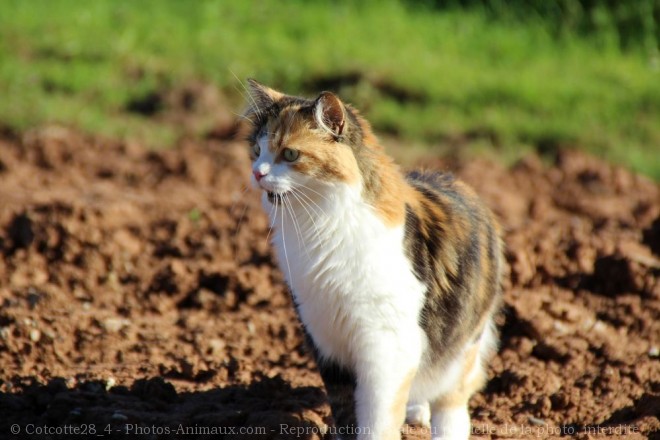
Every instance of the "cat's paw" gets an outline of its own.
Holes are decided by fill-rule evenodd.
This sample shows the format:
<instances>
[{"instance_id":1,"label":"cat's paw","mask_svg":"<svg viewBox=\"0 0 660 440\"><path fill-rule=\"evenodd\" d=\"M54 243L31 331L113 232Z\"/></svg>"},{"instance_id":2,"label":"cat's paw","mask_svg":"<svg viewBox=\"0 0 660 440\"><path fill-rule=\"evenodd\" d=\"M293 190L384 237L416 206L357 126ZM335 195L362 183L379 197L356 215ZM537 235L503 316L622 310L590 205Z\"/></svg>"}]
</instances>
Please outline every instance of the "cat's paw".
<instances>
[{"instance_id":1,"label":"cat's paw","mask_svg":"<svg viewBox=\"0 0 660 440\"><path fill-rule=\"evenodd\" d=\"M417 425L425 427L430 427L430 408L428 402L420 403L416 403L411 402L407 404L406 413L406 423L413 425Z\"/></svg>"}]
</instances>

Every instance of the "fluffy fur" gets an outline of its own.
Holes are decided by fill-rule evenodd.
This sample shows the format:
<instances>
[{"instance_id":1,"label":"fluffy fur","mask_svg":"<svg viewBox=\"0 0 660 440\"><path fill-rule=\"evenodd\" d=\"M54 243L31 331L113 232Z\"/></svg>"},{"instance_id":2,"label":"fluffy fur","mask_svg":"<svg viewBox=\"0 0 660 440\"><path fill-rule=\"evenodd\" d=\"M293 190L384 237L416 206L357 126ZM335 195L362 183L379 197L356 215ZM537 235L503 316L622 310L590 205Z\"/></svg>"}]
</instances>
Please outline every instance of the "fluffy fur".
<instances>
[{"instance_id":1,"label":"fluffy fur","mask_svg":"<svg viewBox=\"0 0 660 440\"><path fill-rule=\"evenodd\" d=\"M262 202L274 228L273 242L281 268L290 287L298 314L327 389L338 436L383 439L398 439L408 409L408 422L432 425L432 438L468 438L470 429L467 401L485 382L484 365L497 344L492 318L499 306L502 258L498 226L492 215L470 188L446 174L401 173L377 142L367 122L357 112L330 92L323 92L314 100L288 96L250 80L251 99L244 127L253 162L253 185L263 190Z\"/></svg>"}]
</instances>

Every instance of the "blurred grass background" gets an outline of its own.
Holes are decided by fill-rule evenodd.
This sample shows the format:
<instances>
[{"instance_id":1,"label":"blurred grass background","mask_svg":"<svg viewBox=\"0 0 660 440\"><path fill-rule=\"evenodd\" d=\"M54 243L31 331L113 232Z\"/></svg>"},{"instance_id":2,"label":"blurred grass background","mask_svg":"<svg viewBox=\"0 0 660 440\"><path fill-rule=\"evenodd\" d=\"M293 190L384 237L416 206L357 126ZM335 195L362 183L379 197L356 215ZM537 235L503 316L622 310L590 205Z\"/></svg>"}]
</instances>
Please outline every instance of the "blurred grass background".
<instances>
[{"instance_id":1,"label":"blurred grass background","mask_svg":"<svg viewBox=\"0 0 660 440\"><path fill-rule=\"evenodd\" d=\"M176 119L162 117L168 94L192 84L203 84L219 91L223 106L239 114L244 100L241 81L250 76L289 93L313 96L323 89L332 89L362 110L378 131L408 145L462 154L489 154L508 162L532 150L551 155L559 148L581 148L660 180L660 2L656 0L547 0L301 1L144 0L137 2L106 0L83 2L72 0L4 0L0 2L0 125L15 132L46 123L61 123L104 135L137 139L155 147L171 145L183 134L185 125ZM200 136L213 129L214 114L201 114L194 130Z\"/></svg>"}]
</instances>

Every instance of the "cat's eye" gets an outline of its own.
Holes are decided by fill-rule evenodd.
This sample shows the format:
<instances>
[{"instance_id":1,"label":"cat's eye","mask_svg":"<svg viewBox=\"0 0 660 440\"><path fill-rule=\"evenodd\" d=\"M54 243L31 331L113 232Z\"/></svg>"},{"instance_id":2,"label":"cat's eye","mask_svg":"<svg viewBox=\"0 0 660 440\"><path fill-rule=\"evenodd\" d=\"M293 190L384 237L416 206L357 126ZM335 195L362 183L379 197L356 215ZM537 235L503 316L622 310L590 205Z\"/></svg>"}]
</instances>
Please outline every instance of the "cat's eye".
<instances>
[{"instance_id":1,"label":"cat's eye","mask_svg":"<svg viewBox=\"0 0 660 440\"><path fill-rule=\"evenodd\" d=\"M287 161L292 162L299 158L299 152L300 151L289 148L285 148L282 153L283 158Z\"/></svg>"},{"instance_id":2,"label":"cat's eye","mask_svg":"<svg viewBox=\"0 0 660 440\"><path fill-rule=\"evenodd\" d=\"M252 151L255 156L259 156L261 151L260 144L259 146L258 142L255 142L252 146Z\"/></svg>"}]
</instances>

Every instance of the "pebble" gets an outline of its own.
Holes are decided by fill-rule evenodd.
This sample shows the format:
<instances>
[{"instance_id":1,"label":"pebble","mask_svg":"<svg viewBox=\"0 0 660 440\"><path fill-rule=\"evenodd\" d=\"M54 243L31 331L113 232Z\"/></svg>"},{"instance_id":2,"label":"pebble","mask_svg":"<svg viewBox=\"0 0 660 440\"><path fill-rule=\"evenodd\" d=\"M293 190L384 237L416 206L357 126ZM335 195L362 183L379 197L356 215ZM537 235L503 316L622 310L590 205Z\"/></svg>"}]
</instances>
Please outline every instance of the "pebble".
<instances>
[{"instance_id":1,"label":"pebble","mask_svg":"<svg viewBox=\"0 0 660 440\"><path fill-rule=\"evenodd\" d=\"M537 418L532 416L528 416L528 420L530 424L538 426L542 426L546 425L546 422L542 419Z\"/></svg>"},{"instance_id":2,"label":"pebble","mask_svg":"<svg viewBox=\"0 0 660 440\"><path fill-rule=\"evenodd\" d=\"M113 377L111 377L107 379L105 383L105 387L106 391L108 391L116 385L116 379Z\"/></svg>"},{"instance_id":3,"label":"pebble","mask_svg":"<svg viewBox=\"0 0 660 440\"><path fill-rule=\"evenodd\" d=\"M558 333L562 335L564 335L572 333L572 329L566 325L559 321L554 321L553 324L554 330Z\"/></svg>"},{"instance_id":4,"label":"pebble","mask_svg":"<svg viewBox=\"0 0 660 440\"><path fill-rule=\"evenodd\" d=\"M214 338L209 341L209 345L211 352L212 356L216 356L224 352L225 346L226 348L226 344L222 339Z\"/></svg>"},{"instance_id":5,"label":"pebble","mask_svg":"<svg viewBox=\"0 0 660 440\"><path fill-rule=\"evenodd\" d=\"M114 333L118 332L124 328L130 325L130 320L123 318L107 318L102 323L103 328L109 332Z\"/></svg>"},{"instance_id":6,"label":"pebble","mask_svg":"<svg viewBox=\"0 0 660 440\"><path fill-rule=\"evenodd\" d=\"M651 346L648 351L649 358L650 357L660 357L660 348L657 346Z\"/></svg>"},{"instance_id":7,"label":"pebble","mask_svg":"<svg viewBox=\"0 0 660 440\"><path fill-rule=\"evenodd\" d=\"M119 421L127 421L128 419L129 418L125 415L119 412L115 412L111 417L112 420Z\"/></svg>"},{"instance_id":8,"label":"pebble","mask_svg":"<svg viewBox=\"0 0 660 440\"><path fill-rule=\"evenodd\" d=\"M594 324L591 330L600 333L605 333L607 330L607 326L603 321L597 320Z\"/></svg>"},{"instance_id":9,"label":"pebble","mask_svg":"<svg viewBox=\"0 0 660 440\"><path fill-rule=\"evenodd\" d=\"M31 341L36 343L37 342L41 339L41 332L37 329L32 329L31 331L30 329L29 336Z\"/></svg>"}]
</instances>

